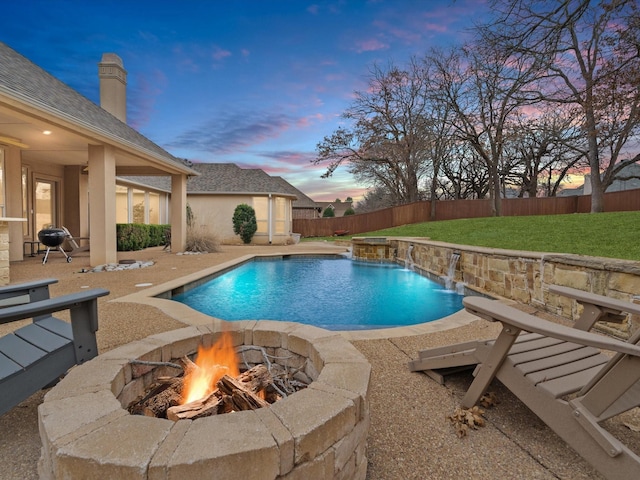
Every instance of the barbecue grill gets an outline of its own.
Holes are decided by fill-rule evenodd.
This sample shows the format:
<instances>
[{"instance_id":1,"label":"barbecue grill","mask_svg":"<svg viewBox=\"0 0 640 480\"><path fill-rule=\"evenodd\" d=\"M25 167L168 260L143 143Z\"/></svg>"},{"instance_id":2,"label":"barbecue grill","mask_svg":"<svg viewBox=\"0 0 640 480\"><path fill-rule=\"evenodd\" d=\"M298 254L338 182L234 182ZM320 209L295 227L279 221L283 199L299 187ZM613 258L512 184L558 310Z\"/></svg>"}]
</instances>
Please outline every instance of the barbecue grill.
<instances>
[{"instance_id":1,"label":"barbecue grill","mask_svg":"<svg viewBox=\"0 0 640 480\"><path fill-rule=\"evenodd\" d=\"M49 229L44 229L38 232L38 238L41 243L47 247L45 255L42 263L46 264L49 254L51 249L58 249L65 257L68 264L73 259L65 252L61 246L68 234L63 229L53 228L47 228Z\"/></svg>"}]
</instances>

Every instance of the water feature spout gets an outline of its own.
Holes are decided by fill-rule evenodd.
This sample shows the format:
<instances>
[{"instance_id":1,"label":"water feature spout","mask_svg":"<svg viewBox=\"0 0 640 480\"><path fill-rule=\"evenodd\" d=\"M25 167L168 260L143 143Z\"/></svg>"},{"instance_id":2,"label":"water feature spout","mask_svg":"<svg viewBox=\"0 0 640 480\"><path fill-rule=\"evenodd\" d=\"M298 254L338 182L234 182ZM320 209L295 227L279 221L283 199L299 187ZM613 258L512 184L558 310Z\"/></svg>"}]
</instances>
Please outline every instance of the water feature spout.
<instances>
[{"instance_id":1,"label":"water feature spout","mask_svg":"<svg viewBox=\"0 0 640 480\"><path fill-rule=\"evenodd\" d=\"M410 244L407 249L407 251L405 257L405 268L409 269L410 270L414 270L414 261L411 254L413 249L413 244Z\"/></svg>"},{"instance_id":2,"label":"water feature spout","mask_svg":"<svg viewBox=\"0 0 640 480\"><path fill-rule=\"evenodd\" d=\"M448 290L453 290L455 285L455 272L456 266L460 257L459 253L453 252L450 258L447 274L445 277L445 288Z\"/></svg>"}]
</instances>

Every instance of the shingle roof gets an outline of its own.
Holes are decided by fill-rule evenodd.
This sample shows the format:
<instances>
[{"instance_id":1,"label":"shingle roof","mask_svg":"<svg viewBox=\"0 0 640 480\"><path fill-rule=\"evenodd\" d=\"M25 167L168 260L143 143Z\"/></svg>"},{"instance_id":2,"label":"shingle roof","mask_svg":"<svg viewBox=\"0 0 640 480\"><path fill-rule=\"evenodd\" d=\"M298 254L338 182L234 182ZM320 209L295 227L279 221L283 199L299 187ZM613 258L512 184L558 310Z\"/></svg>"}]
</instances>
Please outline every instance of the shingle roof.
<instances>
[{"instance_id":1,"label":"shingle roof","mask_svg":"<svg viewBox=\"0 0 640 480\"><path fill-rule=\"evenodd\" d=\"M184 167L184 163L109 113L9 47L0 41L0 92L67 120L88 127L109 137L115 137L140 149L145 150L165 161L178 164Z\"/></svg>"},{"instance_id":2,"label":"shingle roof","mask_svg":"<svg viewBox=\"0 0 640 480\"><path fill-rule=\"evenodd\" d=\"M205 193L274 193L291 195L291 192L283 187L282 183L269 175L261 169L243 169L232 163L196 163L191 167L200 173L200 176L188 178L187 192L192 194Z\"/></svg>"},{"instance_id":3,"label":"shingle roof","mask_svg":"<svg viewBox=\"0 0 640 480\"><path fill-rule=\"evenodd\" d=\"M294 186L281 177L271 177L281 182L283 187L288 191L298 198L292 204L293 208L316 208L316 202Z\"/></svg>"},{"instance_id":4,"label":"shingle roof","mask_svg":"<svg viewBox=\"0 0 640 480\"><path fill-rule=\"evenodd\" d=\"M273 177L260 169L243 169L232 163L194 163L191 168L199 172L200 176L190 177L187 182L187 194L194 194L277 194L295 197L299 200L304 197L313 203L311 199L280 177ZM170 191L171 181L169 177L156 176L121 176L120 179L148 186L165 191Z\"/></svg>"}]
</instances>

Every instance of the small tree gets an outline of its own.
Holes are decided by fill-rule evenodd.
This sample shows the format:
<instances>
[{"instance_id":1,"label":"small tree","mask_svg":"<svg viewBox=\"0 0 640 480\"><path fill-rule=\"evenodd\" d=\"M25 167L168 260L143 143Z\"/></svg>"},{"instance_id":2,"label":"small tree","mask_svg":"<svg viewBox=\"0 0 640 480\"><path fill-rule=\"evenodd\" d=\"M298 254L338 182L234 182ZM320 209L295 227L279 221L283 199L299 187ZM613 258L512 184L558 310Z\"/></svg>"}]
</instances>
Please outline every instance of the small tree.
<instances>
[{"instance_id":1,"label":"small tree","mask_svg":"<svg viewBox=\"0 0 640 480\"><path fill-rule=\"evenodd\" d=\"M253 236L257 230L257 223L255 211L252 207L246 204L240 204L235 209L233 217L233 225L234 233L240 236L245 244L249 244L251 241Z\"/></svg>"},{"instance_id":2,"label":"small tree","mask_svg":"<svg viewBox=\"0 0 640 480\"><path fill-rule=\"evenodd\" d=\"M331 207L327 207L324 211L322 216L325 218L330 217L335 217L335 213L333 208Z\"/></svg>"},{"instance_id":3,"label":"small tree","mask_svg":"<svg viewBox=\"0 0 640 480\"><path fill-rule=\"evenodd\" d=\"M354 215L356 213L354 209L351 207L350 207L346 209L343 215L343 216L347 216Z\"/></svg>"}]
</instances>

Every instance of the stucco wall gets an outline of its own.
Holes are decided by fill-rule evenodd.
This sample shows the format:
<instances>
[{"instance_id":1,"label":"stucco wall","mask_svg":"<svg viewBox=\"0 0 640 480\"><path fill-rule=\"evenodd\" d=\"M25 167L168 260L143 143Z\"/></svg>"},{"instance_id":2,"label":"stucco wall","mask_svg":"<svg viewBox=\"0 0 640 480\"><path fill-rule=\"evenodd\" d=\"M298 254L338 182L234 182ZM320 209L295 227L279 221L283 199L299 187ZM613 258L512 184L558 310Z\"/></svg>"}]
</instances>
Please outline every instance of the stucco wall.
<instances>
[{"instance_id":1,"label":"stucco wall","mask_svg":"<svg viewBox=\"0 0 640 480\"><path fill-rule=\"evenodd\" d=\"M640 304L640 262L564 254L528 252L474 247L436 242L420 239L390 239L391 247L396 249L396 261L404 261L409 245L413 245L411 253L415 266L438 276L446 276L453 252L461 256L455 266L454 277L455 282L463 282L473 290L518 301L575 320L580 312L576 303L567 298L549 293L548 288L551 284L571 287L590 292ZM598 328L625 338L640 327L640 319L632 316L622 325L603 323L598 324Z\"/></svg>"},{"instance_id":2,"label":"stucco wall","mask_svg":"<svg viewBox=\"0 0 640 480\"><path fill-rule=\"evenodd\" d=\"M253 206L253 195L199 195L189 194L186 199L195 216L195 225L214 233L222 244L242 244L241 238L233 232L233 225L232 220L235 209L239 204L247 204ZM284 235L272 234L272 244L284 244L291 243L291 220L289 215L288 227ZM269 244L269 237L266 232L258 232L253 237L252 244ZM291 200L287 199L288 208L291 212Z\"/></svg>"}]
</instances>

